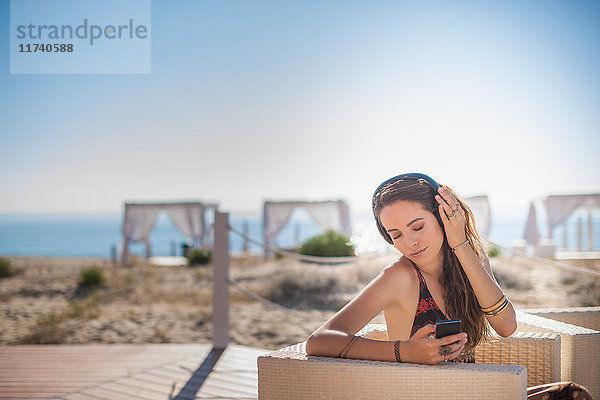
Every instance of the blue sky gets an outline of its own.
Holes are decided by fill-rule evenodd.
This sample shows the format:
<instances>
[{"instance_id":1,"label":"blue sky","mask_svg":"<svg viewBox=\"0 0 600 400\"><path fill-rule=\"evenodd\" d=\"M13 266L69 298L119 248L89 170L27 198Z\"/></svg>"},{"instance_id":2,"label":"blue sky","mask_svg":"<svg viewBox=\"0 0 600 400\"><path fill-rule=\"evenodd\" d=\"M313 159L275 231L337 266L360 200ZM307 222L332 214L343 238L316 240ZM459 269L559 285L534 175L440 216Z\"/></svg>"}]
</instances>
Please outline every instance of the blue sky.
<instances>
[{"instance_id":1,"label":"blue sky","mask_svg":"<svg viewBox=\"0 0 600 400\"><path fill-rule=\"evenodd\" d=\"M526 212L530 200L547 194L600 192L600 183L600 51L600 2L582 1L347 2L332 1L152 1L152 73L141 75L10 75L9 0L0 0L0 115L0 213L27 212L120 212L124 200L204 199L219 202L225 210L259 210L264 199L311 199L346 198L354 209L368 209L372 190L383 180L400 172L417 171L427 173L465 196L486 193L497 213Z\"/></svg>"}]
</instances>

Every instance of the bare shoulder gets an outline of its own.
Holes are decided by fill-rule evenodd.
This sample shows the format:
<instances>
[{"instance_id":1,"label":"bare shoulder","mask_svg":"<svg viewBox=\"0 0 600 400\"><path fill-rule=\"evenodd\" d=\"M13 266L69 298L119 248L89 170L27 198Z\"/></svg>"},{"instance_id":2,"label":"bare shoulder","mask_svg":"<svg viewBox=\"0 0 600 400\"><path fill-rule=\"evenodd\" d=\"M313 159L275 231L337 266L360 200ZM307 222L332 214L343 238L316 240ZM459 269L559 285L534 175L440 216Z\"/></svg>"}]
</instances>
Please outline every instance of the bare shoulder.
<instances>
[{"instance_id":1,"label":"bare shoulder","mask_svg":"<svg viewBox=\"0 0 600 400\"><path fill-rule=\"evenodd\" d=\"M415 280L418 279L415 271L412 262L403 256L395 262L385 267L378 276L378 278L384 281L386 285L389 284L398 289L406 289L414 285Z\"/></svg>"}]
</instances>

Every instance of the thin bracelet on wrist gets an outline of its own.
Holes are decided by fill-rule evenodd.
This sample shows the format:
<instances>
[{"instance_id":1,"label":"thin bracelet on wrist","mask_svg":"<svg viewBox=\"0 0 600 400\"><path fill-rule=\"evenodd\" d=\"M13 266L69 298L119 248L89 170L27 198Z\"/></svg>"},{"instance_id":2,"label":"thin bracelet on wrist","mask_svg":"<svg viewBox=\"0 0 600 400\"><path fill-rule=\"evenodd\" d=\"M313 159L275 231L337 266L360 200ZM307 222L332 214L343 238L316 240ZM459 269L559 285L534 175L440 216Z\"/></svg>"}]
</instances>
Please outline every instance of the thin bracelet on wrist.
<instances>
[{"instance_id":1,"label":"thin bracelet on wrist","mask_svg":"<svg viewBox=\"0 0 600 400\"><path fill-rule=\"evenodd\" d=\"M455 250L469 242L469 241L467 238L466 240L454 247L451 247L452 252L455 252Z\"/></svg>"},{"instance_id":2,"label":"thin bracelet on wrist","mask_svg":"<svg viewBox=\"0 0 600 400\"><path fill-rule=\"evenodd\" d=\"M353 337L350 341L340 352L338 356L340 358L346 358L349 351L354 342L358 339L358 336L353 336Z\"/></svg>"},{"instance_id":3,"label":"thin bracelet on wrist","mask_svg":"<svg viewBox=\"0 0 600 400\"><path fill-rule=\"evenodd\" d=\"M394 349L395 357L397 362L401 363L403 362L401 358L399 346L401 341L399 340L398 340L394 342Z\"/></svg>"}]
</instances>

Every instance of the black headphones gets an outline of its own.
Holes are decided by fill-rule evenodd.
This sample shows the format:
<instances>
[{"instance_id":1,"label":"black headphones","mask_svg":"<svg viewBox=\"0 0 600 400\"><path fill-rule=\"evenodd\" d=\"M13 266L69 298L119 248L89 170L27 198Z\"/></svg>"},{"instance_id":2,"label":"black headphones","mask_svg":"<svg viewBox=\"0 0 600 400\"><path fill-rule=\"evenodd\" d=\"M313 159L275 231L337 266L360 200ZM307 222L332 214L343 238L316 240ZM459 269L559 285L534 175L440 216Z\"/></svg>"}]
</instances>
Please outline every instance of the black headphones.
<instances>
[{"instance_id":1,"label":"black headphones","mask_svg":"<svg viewBox=\"0 0 600 400\"><path fill-rule=\"evenodd\" d=\"M434 190L437 193L440 186L435 180L428 176L424 174L420 173L404 173L406 174L401 174L388 179L379 185L373 194L373 198L381 189L385 185L399 180L408 179L418 180L421 179L425 180ZM393 240L381 223L378 217L375 216L377 227L380 233L383 237L389 244L393 244Z\"/></svg>"}]
</instances>

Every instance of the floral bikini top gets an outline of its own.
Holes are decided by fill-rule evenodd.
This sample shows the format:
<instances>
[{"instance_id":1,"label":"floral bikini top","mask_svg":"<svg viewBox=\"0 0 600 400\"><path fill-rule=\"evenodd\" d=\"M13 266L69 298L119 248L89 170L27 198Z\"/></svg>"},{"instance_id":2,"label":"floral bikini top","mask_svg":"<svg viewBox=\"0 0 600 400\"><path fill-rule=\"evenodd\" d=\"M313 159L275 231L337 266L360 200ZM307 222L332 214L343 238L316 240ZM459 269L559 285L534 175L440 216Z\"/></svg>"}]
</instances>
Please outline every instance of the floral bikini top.
<instances>
[{"instance_id":1,"label":"floral bikini top","mask_svg":"<svg viewBox=\"0 0 600 400\"><path fill-rule=\"evenodd\" d=\"M412 337L416 331L429 324L434 324L439 321L448 319L437 305L428 289L424 278L417 266L413 263L419 279L419 300L410 336ZM466 349L453 362L460 362L475 363L475 358L474 349Z\"/></svg>"}]
</instances>

